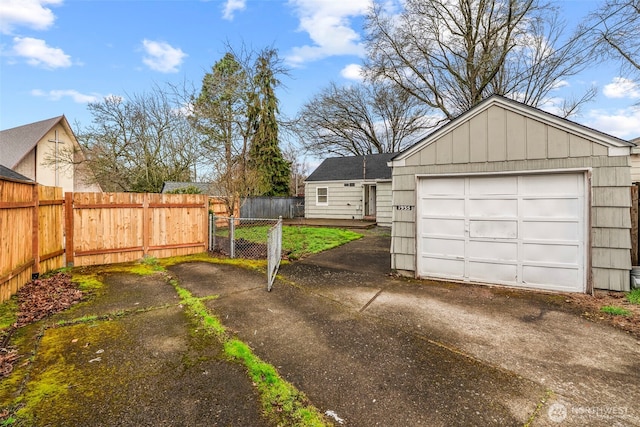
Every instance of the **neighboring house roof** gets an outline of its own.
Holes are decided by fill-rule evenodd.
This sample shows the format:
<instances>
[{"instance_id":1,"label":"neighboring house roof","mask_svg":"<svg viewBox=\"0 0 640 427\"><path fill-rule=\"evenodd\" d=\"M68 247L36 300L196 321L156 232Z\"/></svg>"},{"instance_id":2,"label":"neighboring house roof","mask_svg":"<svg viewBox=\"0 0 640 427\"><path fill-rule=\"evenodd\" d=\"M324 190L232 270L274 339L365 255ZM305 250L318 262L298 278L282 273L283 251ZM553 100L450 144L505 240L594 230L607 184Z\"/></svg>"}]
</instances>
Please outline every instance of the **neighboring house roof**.
<instances>
[{"instance_id":1,"label":"neighboring house roof","mask_svg":"<svg viewBox=\"0 0 640 427\"><path fill-rule=\"evenodd\" d=\"M391 179L392 175L391 168L386 164L398 153L384 153L382 154L377 154L343 157L336 157L325 159L311 175L305 181L363 180L378 180Z\"/></svg>"},{"instance_id":2,"label":"neighboring house roof","mask_svg":"<svg viewBox=\"0 0 640 427\"><path fill-rule=\"evenodd\" d=\"M403 151L397 154L393 159L395 161L402 160L410 156L432 142L437 140L441 136L449 132L458 126L490 108L495 105L514 112L537 119L545 123L557 126L559 128L566 130L613 149L623 148L628 155L630 147L634 147L633 143L588 127L528 105L499 95L492 95L462 114L439 128Z\"/></svg>"},{"instance_id":3,"label":"neighboring house roof","mask_svg":"<svg viewBox=\"0 0 640 427\"><path fill-rule=\"evenodd\" d=\"M185 188L190 187L194 187L199 188L202 194L207 194L211 195L214 190L216 189L214 184L210 183L192 182L179 182L165 181L161 190L161 193L168 193L176 190Z\"/></svg>"},{"instance_id":4,"label":"neighboring house roof","mask_svg":"<svg viewBox=\"0 0 640 427\"><path fill-rule=\"evenodd\" d=\"M30 182L34 182L32 180L25 176L16 172L11 169L4 166L0 164L0 178L5 178L10 180Z\"/></svg>"},{"instance_id":5,"label":"neighboring house roof","mask_svg":"<svg viewBox=\"0 0 640 427\"><path fill-rule=\"evenodd\" d=\"M0 132L0 164L10 168L16 167L20 162L37 144L49 131L61 121L64 121L63 125L71 131L64 115L49 119L1 131Z\"/></svg>"}]
</instances>

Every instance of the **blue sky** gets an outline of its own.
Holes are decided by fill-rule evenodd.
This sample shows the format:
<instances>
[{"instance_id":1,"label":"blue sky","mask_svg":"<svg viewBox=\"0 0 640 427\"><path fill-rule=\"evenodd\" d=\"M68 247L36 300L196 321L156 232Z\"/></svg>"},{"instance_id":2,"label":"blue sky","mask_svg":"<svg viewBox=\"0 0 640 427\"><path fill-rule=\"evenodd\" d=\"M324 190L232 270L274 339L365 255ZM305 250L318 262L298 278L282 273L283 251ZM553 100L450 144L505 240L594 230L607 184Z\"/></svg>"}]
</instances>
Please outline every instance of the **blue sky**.
<instances>
[{"instance_id":1,"label":"blue sky","mask_svg":"<svg viewBox=\"0 0 640 427\"><path fill-rule=\"evenodd\" d=\"M274 46L291 70L291 76L283 81L286 86L278 92L283 113L293 117L301 105L332 80L345 85L358 79L358 67L364 56L361 25L371 0L164 0L96 0L1 0L0 5L0 129L5 129L65 114L71 124L89 125L91 118L85 105L106 96L142 93L157 85L187 81L199 86L202 77L223 54L226 41L237 48L243 43L258 50L267 46ZM572 120L625 139L640 137L640 85L621 78L617 64L597 64L582 74L567 80L554 96L561 97L572 91L577 93L594 83L599 89L598 98ZM594 0L566 0L555 2L562 8L566 21L574 22L599 4Z\"/></svg>"}]
</instances>

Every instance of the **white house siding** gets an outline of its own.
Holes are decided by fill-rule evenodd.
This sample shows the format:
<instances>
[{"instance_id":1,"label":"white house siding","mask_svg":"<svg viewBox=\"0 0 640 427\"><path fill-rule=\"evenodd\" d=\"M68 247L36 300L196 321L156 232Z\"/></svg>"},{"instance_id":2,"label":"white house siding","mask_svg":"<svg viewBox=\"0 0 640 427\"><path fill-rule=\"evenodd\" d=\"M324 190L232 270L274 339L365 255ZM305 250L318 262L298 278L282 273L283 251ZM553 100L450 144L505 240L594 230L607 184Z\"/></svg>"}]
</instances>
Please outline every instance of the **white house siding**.
<instances>
[{"instance_id":1,"label":"white house siding","mask_svg":"<svg viewBox=\"0 0 640 427\"><path fill-rule=\"evenodd\" d=\"M630 157L626 155L611 155L609 147L588 139L588 132L578 134L553 123L546 122L497 105L492 105L438 136L434 136L435 140L416 151L408 150L402 162L395 161L393 169L392 205L414 206L412 210L392 210L392 268L402 273L414 275L416 270L416 208L416 185L418 176L438 174L462 174L539 171L584 170L591 174L590 243L591 283L596 288L624 291L629 290L630 250Z\"/></svg>"},{"instance_id":2,"label":"white house siding","mask_svg":"<svg viewBox=\"0 0 640 427\"><path fill-rule=\"evenodd\" d=\"M392 223L392 184L390 180L386 182L377 182L376 195L376 220L378 226L391 227Z\"/></svg>"},{"instance_id":3,"label":"white house siding","mask_svg":"<svg viewBox=\"0 0 640 427\"><path fill-rule=\"evenodd\" d=\"M363 219L363 191L362 182L350 181L312 181L305 184L305 218L342 219ZM328 205L318 205L316 202L316 190L319 186L328 188Z\"/></svg>"}]
</instances>

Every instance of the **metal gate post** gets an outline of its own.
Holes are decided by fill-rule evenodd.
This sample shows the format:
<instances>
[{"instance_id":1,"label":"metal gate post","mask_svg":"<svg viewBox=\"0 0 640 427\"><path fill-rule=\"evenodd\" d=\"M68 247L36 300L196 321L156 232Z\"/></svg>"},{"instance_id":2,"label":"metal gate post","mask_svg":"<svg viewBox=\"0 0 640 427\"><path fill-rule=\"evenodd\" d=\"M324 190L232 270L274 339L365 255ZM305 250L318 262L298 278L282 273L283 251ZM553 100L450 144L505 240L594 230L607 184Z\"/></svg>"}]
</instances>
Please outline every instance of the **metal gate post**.
<instances>
[{"instance_id":1,"label":"metal gate post","mask_svg":"<svg viewBox=\"0 0 640 427\"><path fill-rule=\"evenodd\" d=\"M230 247L230 258L235 258L235 222L234 217L232 214L230 217L229 231Z\"/></svg>"},{"instance_id":2,"label":"metal gate post","mask_svg":"<svg viewBox=\"0 0 640 427\"><path fill-rule=\"evenodd\" d=\"M214 245L213 247L214 242L215 226L215 221L214 216L211 212L209 215L209 251L213 251Z\"/></svg>"}]
</instances>

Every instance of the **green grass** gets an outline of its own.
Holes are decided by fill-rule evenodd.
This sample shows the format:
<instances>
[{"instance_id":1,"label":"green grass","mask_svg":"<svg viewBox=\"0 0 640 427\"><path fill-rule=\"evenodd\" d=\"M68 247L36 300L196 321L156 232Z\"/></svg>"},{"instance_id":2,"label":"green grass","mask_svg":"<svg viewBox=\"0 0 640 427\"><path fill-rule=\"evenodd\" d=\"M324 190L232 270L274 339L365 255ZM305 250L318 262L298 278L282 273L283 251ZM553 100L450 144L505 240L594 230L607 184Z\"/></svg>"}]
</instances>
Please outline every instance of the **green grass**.
<instances>
[{"instance_id":1,"label":"green grass","mask_svg":"<svg viewBox=\"0 0 640 427\"><path fill-rule=\"evenodd\" d=\"M1 304L0 305L0 331L10 328L17 321L18 303L18 298L14 295L8 300Z\"/></svg>"},{"instance_id":2,"label":"green grass","mask_svg":"<svg viewBox=\"0 0 640 427\"><path fill-rule=\"evenodd\" d=\"M282 247L283 252L287 253L290 259L299 259L305 256L331 249L351 241L361 238L363 235L349 230L333 228L294 226L283 226ZM234 237L237 239L244 239L253 242L265 243L269 226L253 226L249 227L236 227ZM219 230L218 235L228 237L228 230Z\"/></svg>"},{"instance_id":3,"label":"green grass","mask_svg":"<svg viewBox=\"0 0 640 427\"><path fill-rule=\"evenodd\" d=\"M361 238L362 234L357 233L348 230L332 228L323 228L288 226L283 228L282 246L284 251L289 253L289 258L294 259L298 259L307 255L318 253L344 244L351 241Z\"/></svg>"},{"instance_id":4,"label":"green grass","mask_svg":"<svg viewBox=\"0 0 640 427\"><path fill-rule=\"evenodd\" d=\"M605 306L601 307L600 311L609 314L619 316L627 316L632 315L630 311L620 307L614 306Z\"/></svg>"},{"instance_id":5,"label":"green grass","mask_svg":"<svg viewBox=\"0 0 640 427\"><path fill-rule=\"evenodd\" d=\"M631 303L640 305L640 287L639 289L635 289L630 292L626 295L627 300Z\"/></svg>"},{"instance_id":6,"label":"green grass","mask_svg":"<svg viewBox=\"0 0 640 427\"><path fill-rule=\"evenodd\" d=\"M246 368L249 375L259 392L263 408L266 414L276 420L278 425L284 425L306 427L324 427L332 424L325 422L322 413L310 403L304 394L280 376L274 366L261 360L258 356L256 356L247 344L235 338L232 338L218 318L209 312L203 303L204 299L195 297L187 290L179 286L176 280L169 281L176 290L186 311L197 321L199 327L216 336L223 345L226 356L243 364Z\"/></svg>"}]
</instances>

